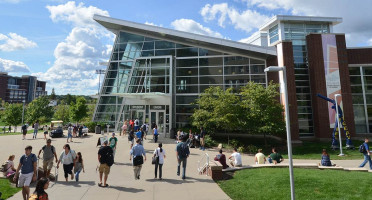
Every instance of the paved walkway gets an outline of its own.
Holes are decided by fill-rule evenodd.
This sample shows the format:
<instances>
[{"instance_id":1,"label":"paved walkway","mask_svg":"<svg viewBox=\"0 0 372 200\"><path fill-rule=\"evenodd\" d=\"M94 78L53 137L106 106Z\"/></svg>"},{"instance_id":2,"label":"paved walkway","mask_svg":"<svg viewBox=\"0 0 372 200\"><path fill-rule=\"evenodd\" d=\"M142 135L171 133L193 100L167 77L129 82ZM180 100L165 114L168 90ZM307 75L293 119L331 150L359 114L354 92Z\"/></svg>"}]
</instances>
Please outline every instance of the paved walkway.
<instances>
[{"instance_id":1,"label":"paved walkway","mask_svg":"<svg viewBox=\"0 0 372 200\"><path fill-rule=\"evenodd\" d=\"M133 169L129 157L129 144L126 137L122 137L118 136L118 144L115 161L116 163L112 166L108 180L109 188L101 188L97 186L99 179L96 169L98 162L97 156L98 148L95 146L100 135L90 134L89 138L75 139L70 145L76 152L80 151L83 155L86 173L80 173L80 182L65 182L63 175L63 167L59 168L59 181L56 183L52 183L47 191L49 195L50 199L57 200L67 199L74 200L82 199L87 200L103 199L107 200L116 199L175 199L179 200L184 199L212 199L216 200L223 199L230 199L218 186L212 179L203 175L198 175L197 170L197 162L203 154L208 151L203 152L197 149L191 149L191 154L188 162L186 174L187 180L182 180L176 173L177 165L175 151L175 141L167 138L160 138L166 153L165 163L163 167L163 181L154 180L154 165L151 165L151 158L153 150L158 146L150 140L146 140L144 145L147 155L147 160L144 165L141 172L141 180L138 181L134 180ZM15 163L17 166L19 158L24 152L25 145L33 145L33 153L38 153L39 149L45 144L41 134L38 134L39 139L35 140L21 140L22 135L10 136L0 136L0 160L6 160L9 154L16 154ZM52 144L56 147L58 155L63 149L62 148L66 141L64 138L53 139ZM18 200L23 199L20 192L10 199ZM30 138L32 137L29 133L26 137ZM210 154L215 155L215 153L209 152ZM31 191L35 190L32 187Z\"/></svg>"},{"instance_id":2,"label":"paved walkway","mask_svg":"<svg viewBox=\"0 0 372 200\"><path fill-rule=\"evenodd\" d=\"M154 180L154 167L151 163L151 156L153 151L157 145L150 140L146 140L144 145L148 159L143 166L141 174L141 180L135 182L131 163L129 160L129 144L126 137L122 137L118 136L118 147L115 160L116 164L111 167L111 172L108 179L109 188L101 188L97 186L99 178L96 169L98 164L97 157L98 148L95 146L100 135L90 134L88 138L76 139L70 145L76 152L81 151L83 156L85 165L86 173L81 173L79 184L74 181L65 183L64 179L62 166L59 170L59 181L56 183L52 183L47 191L49 195L50 199L56 200L69 199L73 200L84 199L88 200L103 199L107 200L116 199L175 199L179 200L186 199L211 199L215 200L224 199L230 199L218 186L212 179L203 175L198 175L197 170L197 162L204 153L208 153L212 158L218 153L214 150L210 150L202 151L192 148L187 167L187 179L183 181L180 177L176 175L176 169L177 165L175 153L175 141L167 138L160 138L167 155L163 169L163 181ZM27 145L33 145L33 153L38 153L39 149L44 145L43 135L39 134L37 140L21 140L22 135L8 136L0 136L0 160L6 160L9 154L16 154L15 164L18 164L19 157L24 153L24 147ZM357 167L362 161L362 156L360 160L339 160L335 161L336 164L344 167ZM64 138L53 139L52 143L57 149L57 155L63 150L62 147L66 141L65 137ZM242 155L243 165L254 165L254 157L251 156ZM321 160L294 160L294 163L317 163ZM20 192L10 199L18 200L22 198ZM31 139L31 133L26 136ZM286 159L284 163L289 162Z\"/></svg>"}]
</instances>

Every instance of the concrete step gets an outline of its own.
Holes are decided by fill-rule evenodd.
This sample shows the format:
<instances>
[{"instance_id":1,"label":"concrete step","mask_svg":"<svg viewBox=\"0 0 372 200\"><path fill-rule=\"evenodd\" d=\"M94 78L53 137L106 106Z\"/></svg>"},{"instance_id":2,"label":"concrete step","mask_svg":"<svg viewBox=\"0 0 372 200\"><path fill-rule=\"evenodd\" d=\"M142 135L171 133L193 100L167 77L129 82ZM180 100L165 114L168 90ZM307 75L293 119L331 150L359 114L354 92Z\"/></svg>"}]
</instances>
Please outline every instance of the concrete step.
<instances>
[{"instance_id":1,"label":"concrete step","mask_svg":"<svg viewBox=\"0 0 372 200\"><path fill-rule=\"evenodd\" d=\"M344 168L345 171L357 171L368 172L369 170L365 168L361 168L357 167L359 168Z\"/></svg>"}]
</instances>

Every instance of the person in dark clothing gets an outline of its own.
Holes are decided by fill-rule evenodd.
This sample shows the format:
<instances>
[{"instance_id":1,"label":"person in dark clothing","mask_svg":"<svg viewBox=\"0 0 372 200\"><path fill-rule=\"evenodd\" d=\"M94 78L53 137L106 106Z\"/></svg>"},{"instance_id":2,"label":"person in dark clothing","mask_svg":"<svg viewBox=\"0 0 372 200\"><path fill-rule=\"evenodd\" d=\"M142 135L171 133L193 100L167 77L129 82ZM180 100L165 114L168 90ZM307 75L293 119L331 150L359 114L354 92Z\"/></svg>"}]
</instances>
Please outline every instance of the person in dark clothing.
<instances>
[{"instance_id":1,"label":"person in dark clothing","mask_svg":"<svg viewBox=\"0 0 372 200\"><path fill-rule=\"evenodd\" d=\"M82 129L83 131L83 127L81 124L78 129L79 135L79 137L82 137L83 135Z\"/></svg>"},{"instance_id":2,"label":"person in dark clothing","mask_svg":"<svg viewBox=\"0 0 372 200\"><path fill-rule=\"evenodd\" d=\"M365 142L363 144L365 148L365 152L363 153L364 157L364 161L362 163L359 167L364 167L367 162L369 163L369 166L372 171L372 163L370 155L369 144L368 146L369 139L367 138L365 138Z\"/></svg>"},{"instance_id":3,"label":"person in dark clothing","mask_svg":"<svg viewBox=\"0 0 372 200\"><path fill-rule=\"evenodd\" d=\"M215 161L219 161L223 167L223 169L225 169L229 167L226 163L226 156L222 153L222 149L220 149L219 152L218 156L217 154L216 157L214 159Z\"/></svg>"},{"instance_id":4,"label":"person in dark clothing","mask_svg":"<svg viewBox=\"0 0 372 200\"><path fill-rule=\"evenodd\" d=\"M109 154L113 155L113 151L111 147L109 145L108 147L108 142L109 141L105 140L102 147L99 149L98 154L98 160L100 164L99 169L99 174L100 182L98 185L101 187L108 187L107 181L109 173L110 173L110 166L108 165L110 157L109 159ZM103 185L102 182L102 178L103 174L105 175L104 178Z\"/></svg>"},{"instance_id":5,"label":"person in dark clothing","mask_svg":"<svg viewBox=\"0 0 372 200\"><path fill-rule=\"evenodd\" d=\"M321 160L321 165L324 166L332 166L330 159L330 157L325 148L324 150L323 148Z\"/></svg>"}]
</instances>

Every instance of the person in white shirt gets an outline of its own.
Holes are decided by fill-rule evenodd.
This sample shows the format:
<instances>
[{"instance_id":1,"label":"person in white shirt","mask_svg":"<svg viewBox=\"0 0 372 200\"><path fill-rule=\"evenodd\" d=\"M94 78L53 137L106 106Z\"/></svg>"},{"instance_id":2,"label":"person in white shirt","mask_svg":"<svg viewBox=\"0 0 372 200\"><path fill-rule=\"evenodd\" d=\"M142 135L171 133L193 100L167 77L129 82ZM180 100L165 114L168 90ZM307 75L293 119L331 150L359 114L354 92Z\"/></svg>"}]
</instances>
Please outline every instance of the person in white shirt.
<instances>
[{"instance_id":1,"label":"person in white shirt","mask_svg":"<svg viewBox=\"0 0 372 200\"><path fill-rule=\"evenodd\" d=\"M64 151L61 152L59 162L58 160L57 167L58 170L59 166L59 165L62 161L64 172L64 176L66 180L66 183L68 180L68 174L72 175L71 176L71 180L75 179L74 178L74 173L72 173L72 171L76 161L76 153L72 150L70 148L69 144L65 144L63 148L64 148Z\"/></svg>"},{"instance_id":2,"label":"person in white shirt","mask_svg":"<svg viewBox=\"0 0 372 200\"><path fill-rule=\"evenodd\" d=\"M229 156L230 164L234 167L242 167L242 165L241 154L237 152L237 148L234 148L233 154L231 154L230 158Z\"/></svg>"},{"instance_id":3,"label":"person in white shirt","mask_svg":"<svg viewBox=\"0 0 372 200\"><path fill-rule=\"evenodd\" d=\"M14 164L15 155L10 155L8 159L9 160L5 162L7 163L5 166L5 170L7 170L3 173L4 175L4 176L8 177L14 174L15 174L16 170Z\"/></svg>"},{"instance_id":4,"label":"person in white shirt","mask_svg":"<svg viewBox=\"0 0 372 200\"><path fill-rule=\"evenodd\" d=\"M158 148L155 149L153 155L153 157L158 158L156 159L155 168L155 179L157 178L158 166L159 168L159 180L162 180L162 167L164 163L164 160L166 156L165 154L165 150L163 149L162 148L162 143L159 143Z\"/></svg>"},{"instance_id":5,"label":"person in white shirt","mask_svg":"<svg viewBox=\"0 0 372 200\"><path fill-rule=\"evenodd\" d=\"M255 160L256 164L265 164L266 160L266 158L264 154L262 153L262 149L258 149L258 152L255 156Z\"/></svg>"}]
</instances>

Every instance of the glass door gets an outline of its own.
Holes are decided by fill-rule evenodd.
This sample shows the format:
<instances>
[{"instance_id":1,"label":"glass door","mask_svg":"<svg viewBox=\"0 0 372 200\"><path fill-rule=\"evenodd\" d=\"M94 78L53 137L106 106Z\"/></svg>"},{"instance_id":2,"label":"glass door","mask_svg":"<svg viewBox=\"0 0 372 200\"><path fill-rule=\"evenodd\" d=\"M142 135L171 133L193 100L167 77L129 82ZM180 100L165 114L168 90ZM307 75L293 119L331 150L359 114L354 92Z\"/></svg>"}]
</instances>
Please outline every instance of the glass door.
<instances>
[{"instance_id":1,"label":"glass door","mask_svg":"<svg viewBox=\"0 0 372 200\"><path fill-rule=\"evenodd\" d=\"M165 115L164 111L151 111L150 117L151 123L151 130L152 134L154 132L152 131L155 125L157 125L159 135L160 134L164 134L165 132Z\"/></svg>"},{"instance_id":2,"label":"glass door","mask_svg":"<svg viewBox=\"0 0 372 200\"><path fill-rule=\"evenodd\" d=\"M164 112L158 112L158 116L157 120L158 130L160 134L164 134L165 132L165 123L164 121L165 117Z\"/></svg>"}]
</instances>

